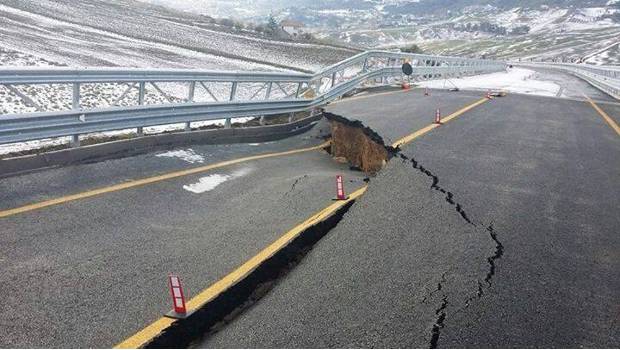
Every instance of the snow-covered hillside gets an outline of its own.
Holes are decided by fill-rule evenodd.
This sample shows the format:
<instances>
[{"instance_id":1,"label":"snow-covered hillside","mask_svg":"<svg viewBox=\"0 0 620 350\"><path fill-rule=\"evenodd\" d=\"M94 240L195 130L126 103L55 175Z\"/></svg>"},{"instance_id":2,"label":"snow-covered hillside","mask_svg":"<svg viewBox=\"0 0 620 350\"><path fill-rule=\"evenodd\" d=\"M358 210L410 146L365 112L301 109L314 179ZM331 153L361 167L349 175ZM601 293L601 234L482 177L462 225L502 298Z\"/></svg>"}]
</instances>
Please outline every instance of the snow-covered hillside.
<instances>
[{"instance_id":1,"label":"snow-covered hillside","mask_svg":"<svg viewBox=\"0 0 620 350\"><path fill-rule=\"evenodd\" d=\"M210 69L217 70L314 71L356 54L356 50L316 44L275 41L251 31L220 26L199 14L179 11L133 0L0 0L0 66L57 66L90 67L102 66L117 67ZM0 86L0 115L33 112L41 105L47 112L71 109L72 89L65 85L46 85ZM128 84L81 84L81 107L86 109L99 107L136 105L138 89L128 89ZM146 87L144 104L157 104L182 101L187 95L187 86L175 83L160 83L158 88L166 92L167 98L151 86ZM69 138L54 139L0 146L0 155L47 146L66 144ZM185 128L184 124L144 128L145 134ZM199 101L208 98L207 93L198 89L194 100ZM105 133L105 136L132 134L135 130ZM219 122L192 123L196 127ZM217 95L220 87L212 85L211 90ZM240 89L237 94L243 94L244 90Z\"/></svg>"},{"instance_id":2,"label":"snow-covered hillside","mask_svg":"<svg viewBox=\"0 0 620 350\"><path fill-rule=\"evenodd\" d=\"M334 32L326 31L327 36L337 37L343 41L374 47L393 48L416 44L431 53L452 55L481 56L502 58L547 59L558 59L575 60L589 57L596 52L600 52L598 61L595 56L587 62L614 64L620 63L620 58L614 50L605 50L620 40L620 8L612 2L609 6L582 8L553 8L544 6L539 8L515 8L504 10L491 6L480 6L468 7L453 16L420 18L411 16L403 16L399 21L377 28L365 28Z\"/></svg>"},{"instance_id":3,"label":"snow-covered hillside","mask_svg":"<svg viewBox=\"0 0 620 350\"><path fill-rule=\"evenodd\" d=\"M588 62L620 63L620 59L614 50L603 52L605 48L617 42L620 32L620 2L616 0L601 1L595 0L573 1L569 0L539 1L531 0L527 1L495 0L483 1L469 0L453 1L445 0L395 1L379 0L357 1L345 1L348 6L322 8L317 6L293 7L282 10L281 16L302 21L316 31L318 36L366 47L395 48L416 44L430 53L494 57L560 59L575 60L589 56L594 52L601 52L599 59L594 58Z\"/></svg>"},{"instance_id":4,"label":"snow-covered hillside","mask_svg":"<svg viewBox=\"0 0 620 350\"><path fill-rule=\"evenodd\" d=\"M227 29L208 22L203 16L134 1L106 0L0 0L0 49L17 52L58 64L73 66L109 66L191 68L232 70L314 70L352 55L355 51L323 45L295 43L269 40L249 31Z\"/></svg>"}]
</instances>

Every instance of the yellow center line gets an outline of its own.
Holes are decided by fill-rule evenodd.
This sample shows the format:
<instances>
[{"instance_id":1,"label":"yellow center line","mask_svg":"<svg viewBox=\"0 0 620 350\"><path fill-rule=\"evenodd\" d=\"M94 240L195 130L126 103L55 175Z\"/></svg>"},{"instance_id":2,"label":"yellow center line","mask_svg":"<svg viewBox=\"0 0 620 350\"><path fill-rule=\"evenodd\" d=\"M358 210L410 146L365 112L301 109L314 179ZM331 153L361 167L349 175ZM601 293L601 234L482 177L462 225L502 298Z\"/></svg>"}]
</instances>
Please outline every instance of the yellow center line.
<instances>
[{"instance_id":1,"label":"yellow center line","mask_svg":"<svg viewBox=\"0 0 620 350\"><path fill-rule=\"evenodd\" d=\"M35 203L15 208L0 211L0 218L12 216L18 214L56 205L109 193L123 190L154 183L207 171L232 165L255 160L297 154L322 149L330 144L329 141L322 144L307 148L297 149L281 152L264 154L240 158L194 168L178 171L156 176L131 181L75 194Z\"/></svg>"},{"instance_id":2,"label":"yellow center line","mask_svg":"<svg viewBox=\"0 0 620 350\"><path fill-rule=\"evenodd\" d=\"M605 120L616 132L619 136L620 134L620 126L603 110L588 96L584 94L584 96L586 99L590 104Z\"/></svg>"},{"instance_id":3,"label":"yellow center line","mask_svg":"<svg viewBox=\"0 0 620 350\"><path fill-rule=\"evenodd\" d=\"M423 135L440 126L440 124L431 124L417 131L398 140L392 144L392 147L399 147L403 145L411 142L415 139ZM485 97L473 103L466 106L444 118L441 119L442 123L446 123L457 117L478 106L490 100Z\"/></svg>"},{"instance_id":4,"label":"yellow center line","mask_svg":"<svg viewBox=\"0 0 620 350\"><path fill-rule=\"evenodd\" d=\"M295 239L301 235L306 229L326 219L348 203L360 197L367 190L367 184L353 192L347 200L341 201L336 201L304 221L283 235L260 252L233 271L201 292L186 303L188 312L192 312L202 307L230 288L238 283L251 273L263 263L287 246ZM114 348L138 348L144 346L167 328L171 326L176 320L166 317L162 317L146 327L115 346Z\"/></svg>"},{"instance_id":5,"label":"yellow center line","mask_svg":"<svg viewBox=\"0 0 620 350\"><path fill-rule=\"evenodd\" d=\"M270 245L236 269L204 290L187 302L188 313L199 309L242 280L263 263L286 246L308 228L324 220L351 201L356 199L366 191L366 185L351 194L348 200L335 202L312 216L286 233ZM176 320L166 317L162 317L146 327L115 346L115 348L138 348L144 346L173 324ZM439 125L431 124L394 143L394 147L408 143L417 137L426 133ZM483 98L446 117L443 121L447 122L483 103L489 99Z\"/></svg>"}]
</instances>

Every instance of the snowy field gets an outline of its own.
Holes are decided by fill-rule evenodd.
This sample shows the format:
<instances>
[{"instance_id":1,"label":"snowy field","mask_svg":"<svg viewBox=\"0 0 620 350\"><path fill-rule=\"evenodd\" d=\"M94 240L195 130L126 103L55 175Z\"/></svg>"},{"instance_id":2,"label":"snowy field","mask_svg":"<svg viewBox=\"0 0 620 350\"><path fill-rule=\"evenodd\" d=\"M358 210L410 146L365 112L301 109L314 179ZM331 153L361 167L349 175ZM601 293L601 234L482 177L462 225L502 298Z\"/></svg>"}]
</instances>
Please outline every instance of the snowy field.
<instances>
[{"instance_id":1,"label":"snowy field","mask_svg":"<svg viewBox=\"0 0 620 350\"><path fill-rule=\"evenodd\" d=\"M202 16L132 1L96 0L1 0L0 5L0 67L32 67L39 66L170 68L180 68L243 71L272 71L317 70L354 55L356 51L322 45L269 40L253 32L223 27L210 23ZM71 109L72 92L70 85L30 85L0 86L0 115L35 112L40 105L46 111L58 111ZM81 108L86 109L137 105L138 89L127 84L81 84ZM147 84L144 104L156 104L184 102L188 95L189 83L159 83L158 87L168 95L164 96L153 87ZM51 147L66 146L71 139L65 137L0 146L0 155ZM80 139L98 137L130 137L136 134L136 129L84 135ZM184 130L184 123L143 128L145 134ZM227 99L230 87L220 83L205 83L219 100ZM259 87L240 84L237 93L239 99L249 99ZM197 102L207 102L213 100L212 96L199 86L193 99ZM191 123L194 128L217 124L223 124L223 120ZM13 89L29 97L30 101L23 100ZM237 118L233 122L245 122L252 118ZM282 84L285 90L294 91L295 87ZM278 98L279 91L274 91L271 97Z\"/></svg>"},{"instance_id":2,"label":"snowy field","mask_svg":"<svg viewBox=\"0 0 620 350\"><path fill-rule=\"evenodd\" d=\"M587 56L585 62L589 64L600 65L620 65L620 42L617 42L603 49L598 51L591 55Z\"/></svg>"},{"instance_id":3,"label":"snowy field","mask_svg":"<svg viewBox=\"0 0 620 350\"><path fill-rule=\"evenodd\" d=\"M459 89L488 90L497 90L510 92L546 96L561 96L561 87L557 84L551 81L539 80L539 74L535 71L529 69L519 68L511 68L504 72L500 72L456 79L426 81L418 84L423 87L440 89L458 87Z\"/></svg>"},{"instance_id":4,"label":"snowy field","mask_svg":"<svg viewBox=\"0 0 620 350\"><path fill-rule=\"evenodd\" d=\"M202 16L132 1L92 0L3 0L0 5L0 48L34 56L58 64L78 67L91 66L102 66L188 68L231 70L315 70L353 55L355 51L323 45L268 40L252 32L221 27L210 23Z\"/></svg>"}]
</instances>

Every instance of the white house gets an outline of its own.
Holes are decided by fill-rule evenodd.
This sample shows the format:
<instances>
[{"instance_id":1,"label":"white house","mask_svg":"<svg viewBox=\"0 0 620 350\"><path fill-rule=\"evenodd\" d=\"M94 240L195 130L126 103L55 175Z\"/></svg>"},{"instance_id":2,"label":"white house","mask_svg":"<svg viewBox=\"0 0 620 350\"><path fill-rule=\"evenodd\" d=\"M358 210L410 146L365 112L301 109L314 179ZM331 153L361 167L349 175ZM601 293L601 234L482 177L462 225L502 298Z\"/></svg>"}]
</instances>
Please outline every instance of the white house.
<instances>
[{"instance_id":1,"label":"white house","mask_svg":"<svg viewBox=\"0 0 620 350\"><path fill-rule=\"evenodd\" d=\"M282 29L290 35L292 36L296 36L303 33L303 28L304 26L302 22L291 20L282 20L280 24Z\"/></svg>"}]
</instances>

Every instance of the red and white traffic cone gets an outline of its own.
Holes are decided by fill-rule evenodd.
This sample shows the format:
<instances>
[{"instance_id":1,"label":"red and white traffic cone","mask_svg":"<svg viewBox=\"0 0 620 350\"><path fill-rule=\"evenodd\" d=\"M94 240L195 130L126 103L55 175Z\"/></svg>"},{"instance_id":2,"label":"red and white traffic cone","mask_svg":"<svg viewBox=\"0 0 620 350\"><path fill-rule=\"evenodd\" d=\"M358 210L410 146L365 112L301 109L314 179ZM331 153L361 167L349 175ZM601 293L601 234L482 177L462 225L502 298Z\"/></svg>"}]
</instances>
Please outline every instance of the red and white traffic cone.
<instances>
[{"instance_id":1,"label":"red and white traffic cone","mask_svg":"<svg viewBox=\"0 0 620 350\"><path fill-rule=\"evenodd\" d=\"M410 86L408 82L403 82L401 85L401 86L403 90L407 90L411 87Z\"/></svg>"},{"instance_id":2,"label":"red and white traffic cone","mask_svg":"<svg viewBox=\"0 0 620 350\"><path fill-rule=\"evenodd\" d=\"M336 178L336 196L333 200L346 200L350 197L346 196L343 183L343 179L341 175L337 175Z\"/></svg>"},{"instance_id":3,"label":"red and white traffic cone","mask_svg":"<svg viewBox=\"0 0 620 350\"><path fill-rule=\"evenodd\" d=\"M437 124L442 124L441 121L441 115L440 108L437 108L436 110L435 119L434 123Z\"/></svg>"},{"instance_id":4,"label":"red and white traffic cone","mask_svg":"<svg viewBox=\"0 0 620 350\"><path fill-rule=\"evenodd\" d=\"M183 318L187 317L187 311L185 302L185 298L180 278L175 275L169 275L169 281L170 291L173 303L173 311L165 315L172 318Z\"/></svg>"},{"instance_id":5,"label":"red and white traffic cone","mask_svg":"<svg viewBox=\"0 0 620 350\"><path fill-rule=\"evenodd\" d=\"M428 87L425 87L424 96L429 96L429 92Z\"/></svg>"}]
</instances>

